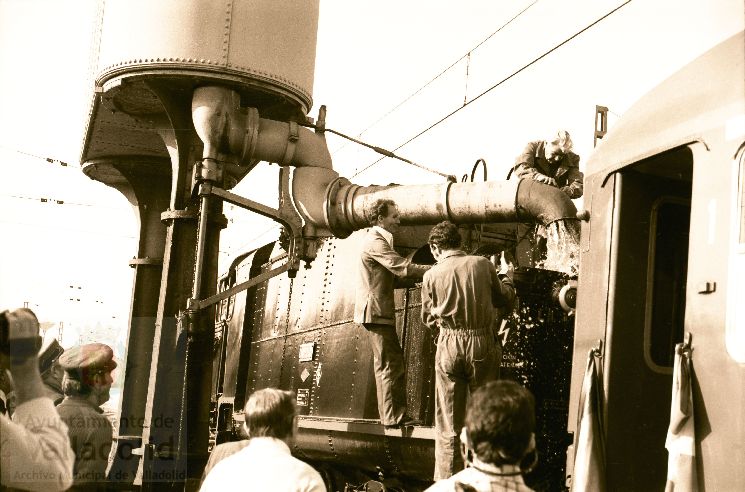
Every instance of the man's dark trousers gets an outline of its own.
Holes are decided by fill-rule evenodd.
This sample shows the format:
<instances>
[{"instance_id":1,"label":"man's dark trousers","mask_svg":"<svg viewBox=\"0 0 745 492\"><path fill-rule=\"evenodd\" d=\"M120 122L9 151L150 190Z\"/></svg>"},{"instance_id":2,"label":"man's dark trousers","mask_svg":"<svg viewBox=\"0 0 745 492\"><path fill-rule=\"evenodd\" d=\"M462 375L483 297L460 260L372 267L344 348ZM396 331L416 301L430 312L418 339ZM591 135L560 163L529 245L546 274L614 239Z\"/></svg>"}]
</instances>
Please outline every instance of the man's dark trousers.
<instances>
[{"instance_id":1,"label":"man's dark trousers","mask_svg":"<svg viewBox=\"0 0 745 492\"><path fill-rule=\"evenodd\" d=\"M378 411L383 425L396 425L402 420L406 410L405 371L403 352L396 333L395 325L364 323L363 325L368 331L374 358L374 369L376 385Z\"/></svg>"}]
</instances>

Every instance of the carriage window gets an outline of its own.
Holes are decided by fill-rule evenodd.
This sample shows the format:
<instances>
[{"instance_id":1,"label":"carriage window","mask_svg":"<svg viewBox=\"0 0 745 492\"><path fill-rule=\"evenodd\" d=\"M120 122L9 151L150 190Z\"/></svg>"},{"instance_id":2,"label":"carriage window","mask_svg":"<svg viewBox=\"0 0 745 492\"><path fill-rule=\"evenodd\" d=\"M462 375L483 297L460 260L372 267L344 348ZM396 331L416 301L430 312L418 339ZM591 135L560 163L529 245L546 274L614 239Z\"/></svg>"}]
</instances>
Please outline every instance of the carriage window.
<instances>
[{"instance_id":1,"label":"carriage window","mask_svg":"<svg viewBox=\"0 0 745 492\"><path fill-rule=\"evenodd\" d=\"M686 296L687 262L690 218L690 204L682 199L672 198L663 198L653 206L650 221L650 250L652 254L648 266L648 292L651 296L647 303L647 332L646 357L649 363L658 370L665 371L673 366L674 346L683 340Z\"/></svg>"},{"instance_id":2,"label":"carriage window","mask_svg":"<svg viewBox=\"0 0 745 492\"><path fill-rule=\"evenodd\" d=\"M742 149L733 167L735 177L734 181L737 185L733 202L736 206L733 223L733 242L731 250L729 265L729 279L727 309L726 334L726 344L729 355L738 362L745 363L745 304L740 297L745 285L745 153Z\"/></svg>"}]
</instances>

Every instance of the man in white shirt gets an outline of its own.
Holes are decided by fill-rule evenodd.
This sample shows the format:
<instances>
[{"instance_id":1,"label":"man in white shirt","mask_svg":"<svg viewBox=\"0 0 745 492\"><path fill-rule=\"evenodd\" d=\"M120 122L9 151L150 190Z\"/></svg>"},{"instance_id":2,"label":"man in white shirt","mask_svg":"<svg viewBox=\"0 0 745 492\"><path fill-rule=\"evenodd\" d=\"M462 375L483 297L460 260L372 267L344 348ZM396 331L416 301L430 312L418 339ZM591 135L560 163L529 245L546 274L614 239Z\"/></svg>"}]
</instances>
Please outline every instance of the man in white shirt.
<instances>
[{"instance_id":1,"label":"man in white shirt","mask_svg":"<svg viewBox=\"0 0 745 492\"><path fill-rule=\"evenodd\" d=\"M0 370L5 371L9 366L18 402L12 421L4 415L0 415L0 484L7 487L43 491L58 491L68 489L72 483L72 470L74 458L67 435L67 428L58 415L51 400L46 397L39 371L37 354L40 344L38 320L31 310L21 308L15 311L2 313L4 324L0 329L7 338L0 348Z\"/></svg>"},{"instance_id":2,"label":"man in white shirt","mask_svg":"<svg viewBox=\"0 0 745 492\"><path fill-rule=\"evenodd\" d=\"M309 465L293 457L290 450L296 431L296 413L294 393L273 388L265 388L252 394L245 406L245 429L250 439L248 445L241 450L217 463L207 475L200 490L204 492L223 492L237 488L245 490L288 492L325 492L326 488L320 474Z\"/></svg>"}]
</instances>

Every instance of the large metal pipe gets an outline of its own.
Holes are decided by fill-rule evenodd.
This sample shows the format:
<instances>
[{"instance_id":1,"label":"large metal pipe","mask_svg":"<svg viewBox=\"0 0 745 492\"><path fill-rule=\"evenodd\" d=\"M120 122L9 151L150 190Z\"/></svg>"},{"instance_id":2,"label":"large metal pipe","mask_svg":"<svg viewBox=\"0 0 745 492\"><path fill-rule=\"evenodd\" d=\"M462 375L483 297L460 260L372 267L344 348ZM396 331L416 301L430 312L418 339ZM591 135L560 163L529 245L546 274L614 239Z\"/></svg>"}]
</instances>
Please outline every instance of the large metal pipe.
<instances>
[{"instance_id":1,"label":"large metal pipe","mask_svg":"<svg viewBox=\"0 0 745 492\"><path fill-rule=\"evenodd\" d=\"M258 113L254 108L244 108L240 106L240 97L236 91L223 87L213 86L195 88L192 99L192 117L195 129L204 144L203 159L218 159L221 154L232 156L232 159L221 159L234 162L238 166L250 166L252 162L264 161L299 167L315 167L332 169L332 161L324 136L301 127L295 122L285 122L259 118Z\"/></svg>"},{"instance_id":2,"label":"large metal pipe","mask_svg":"<svg viewBox=\"0 0 745 492\"><path fill-rule=\"evenodd\" d=\"M491 181L472 183L446 183L434 185L394 186L377 186L359 187L341 178L327 187L324 225L338 237L345 237L355 230L371 225L366 217L374 202L379 199L391 199L397 203L402 225L434 224L446 219L459 224L529 221L546 225L560 219L576 219L577 211L571 199L559 189L530 180Z\"/></svg>"},{"instance_id":3,"label":"large metal pipe","mask_svg":"<svg viewBox=\"0 0 745 492\"><path fill-rule=\"evenodd\" d=\"M569 196L558 188L528 179L520 181L516 202L517 212L520 217L526 217L545 226L558 220L569 219L577 219L577 209Z\"/></svg>"},{"instance_id":4,"label":"large metal pipe","mask_svg":"<svg viewBox=\"0 0 745 492\"><path fill-rule=\"evenodd\" d=\"M256 110L240 107L240 98L236 92L225 87L207 86L194 90L192 105L192 117L196 131L204 143L203 158L236 163L225 171L234 175L247 172L253 162L263 161L295 166L291 185L293 202L304 221L308 235L346 237L354 231L371 225L366 217L374 202L382 197L397 202L402 225L434 224L446 219L459 224L528 221L547 225L557 220L577 218L577 211L572 201L560 189L530 180L491 181L475 183L445 183L433 185L381 186L358 186L339 176L333 169L330 154L322 133L313 133L292 122L281 122L259 118Z\"/></svg>"}]
</instances>

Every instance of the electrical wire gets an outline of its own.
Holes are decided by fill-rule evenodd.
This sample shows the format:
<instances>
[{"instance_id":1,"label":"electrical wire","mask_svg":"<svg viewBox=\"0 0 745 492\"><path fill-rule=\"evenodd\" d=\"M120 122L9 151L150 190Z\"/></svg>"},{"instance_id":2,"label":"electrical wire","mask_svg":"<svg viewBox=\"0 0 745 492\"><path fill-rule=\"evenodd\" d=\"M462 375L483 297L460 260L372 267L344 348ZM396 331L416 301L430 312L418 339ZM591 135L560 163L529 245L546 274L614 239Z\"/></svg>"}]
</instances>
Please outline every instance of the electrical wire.
<instances>
[{"instance_id":1,"label":"electrical wire","mask_svg":"<svg viewBox=\"0 0 745 492\"><path fill-rule=\"evenodd\" d=\"M0 148L13 152L17 153L41 160L45 161L52 164L57 164L68 169L73 170L79 170L79 168L73 166L66 162L59 159L52 158L48 157L44 157L34 154L17 149L6 147L0 144Z\"/></svg>"},{"instance_id":2,"label":"electrical wire","mask_svg":"<svg viewBox=\"0 0 745 492\"><path fill-rule=\"evenodd\" d=\"M98 208L103 209L120 210L120 208L96 204L71 202L70 201L47 197L35 197L16 195L8 195L4 194L0 196L1 197L26 200L56 205L70 205L74 206Z\"/></svg>"},{"instance_id":3,"label":"electrical wire","mask_svg":"<svg viewBox=\"0 0 745 492\"><path fill-rule=\"evenodd\" d=\"M577 32L572 35L512 73L484 91L466 103L452 111L429 126L393 149L395 151L408 144L471 104L475 102L485 95L539 61L588 30L607 18L628 4L633 0L626 0L625 2L612 10ZM378 159L360 170L354 173L351 178L355 177L367 170L384 159L384 157Z\"/></svg>"},{"instance_id":4,"label":"electrical wire","mask_svg":"<svg viewBox=\"0 0 745 492\"><path fill-rule=\"evenodd\" d=\"M54 229L61 230L65 232L76 232L95 235L98 236L105 236L129 239L136 239L136 237L132 235L120 234L112 233L99 230L91 230L72 228L49 224L16 221L4 220L0 219L0 223L24 226L28 226L37 228L42 227L45 229Z\"/></svg>"},{"instance_id":5,"label":"electrical wire","mask_svg":"<svg viewBox=\"0 0 745 492\"><path fill-rule=\"evenodd\" d=\"M532 3L519 12L471 49L465 54L460 57L415 91L397 104L387 112L370 124L356 136L359 137L395 111L434 82L464 59L470 56L473 52L498 33L518 18L540 0L534 0ZM341 146L337 151L345 147Z\"/></svg>"}]
</instances>

